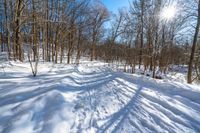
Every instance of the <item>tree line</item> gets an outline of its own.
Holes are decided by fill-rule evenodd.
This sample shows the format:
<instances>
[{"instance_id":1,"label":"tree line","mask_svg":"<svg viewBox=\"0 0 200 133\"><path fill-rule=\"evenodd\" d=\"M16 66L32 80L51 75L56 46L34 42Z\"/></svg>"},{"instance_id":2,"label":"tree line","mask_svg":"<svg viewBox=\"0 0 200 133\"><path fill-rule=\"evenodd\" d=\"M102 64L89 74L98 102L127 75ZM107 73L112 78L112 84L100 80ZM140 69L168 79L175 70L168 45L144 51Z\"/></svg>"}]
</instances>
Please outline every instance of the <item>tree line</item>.
<instances>
[{"instance_id":1,"label":"tree line","mask_svg":"<svg viewBox=\"0 0 200 133\"><path fill-rule=\"evenodd\" d=\"M0 0L0 43L2 52L7 52L9 60L15 60L23 61L28 59L31 64L33 73L37 74L37 64L39 60L56 63L63 63L63 62L79 64L81 56L88 56L91 61L100 59L110 63L115 62L121 62L124 66L124 72L129 65L132 69L133 74L137 65L145 71L152 71L152 78L156 78L156 70L166 74L171 65L188 65L188 83L192 83L193 79L200 79L200 57L199 43L200 5L199 1L193 0L189 2L186 0L178 0L175 4L181 13L177 13L172 20L168 20L161 15L163 8L174 4L173 0L131 0L128 9L121 9L115 14L110 13L101 1L87 0Z\"/></svg>"}]
</instances>

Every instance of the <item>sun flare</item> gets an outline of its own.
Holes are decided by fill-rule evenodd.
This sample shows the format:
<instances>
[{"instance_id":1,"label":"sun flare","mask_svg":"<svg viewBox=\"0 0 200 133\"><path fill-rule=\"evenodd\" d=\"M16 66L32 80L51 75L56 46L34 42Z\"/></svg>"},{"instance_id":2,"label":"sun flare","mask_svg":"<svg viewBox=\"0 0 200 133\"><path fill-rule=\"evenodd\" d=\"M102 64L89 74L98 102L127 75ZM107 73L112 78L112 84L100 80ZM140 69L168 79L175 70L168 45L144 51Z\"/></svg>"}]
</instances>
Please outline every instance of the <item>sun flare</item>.
<instances>
[{"instance_id":1,"label":"sun flare","mask_svg":"<svg viewBox=\"0 0 200 133\"><path fill-rule=\"evenodd\" d=\"M163 9L161 13L161 18L164 20L170 21L171 20L174 18L177 12L177 9L175 5L171 5L173 6L169 6L164 8Z\"/></svg>"}]
</instances>

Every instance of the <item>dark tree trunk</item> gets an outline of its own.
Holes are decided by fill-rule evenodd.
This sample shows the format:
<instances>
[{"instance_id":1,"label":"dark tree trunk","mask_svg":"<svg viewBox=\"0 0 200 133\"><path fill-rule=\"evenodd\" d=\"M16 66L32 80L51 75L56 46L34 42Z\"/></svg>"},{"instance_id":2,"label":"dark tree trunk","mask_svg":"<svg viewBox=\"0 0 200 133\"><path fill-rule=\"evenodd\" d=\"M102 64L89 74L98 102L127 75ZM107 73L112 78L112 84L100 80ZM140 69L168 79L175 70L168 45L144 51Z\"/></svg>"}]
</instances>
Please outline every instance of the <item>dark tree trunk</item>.
<instances>
[{"instance_id":1,"label":"dark tree trunk","mask_svg":"<svg viewBox=\"0 0 200 133\"><path fill-rule=\"evenodd\" d=\"M198 17L196 26L195 30L195 34L194 35L192 49L190 57L188 69L187 81L190 85L192 82L192 78L193 64L194 56L197 43L198 36L200 25L200 0L198 2Z\"/></svg>"}]
</instances>

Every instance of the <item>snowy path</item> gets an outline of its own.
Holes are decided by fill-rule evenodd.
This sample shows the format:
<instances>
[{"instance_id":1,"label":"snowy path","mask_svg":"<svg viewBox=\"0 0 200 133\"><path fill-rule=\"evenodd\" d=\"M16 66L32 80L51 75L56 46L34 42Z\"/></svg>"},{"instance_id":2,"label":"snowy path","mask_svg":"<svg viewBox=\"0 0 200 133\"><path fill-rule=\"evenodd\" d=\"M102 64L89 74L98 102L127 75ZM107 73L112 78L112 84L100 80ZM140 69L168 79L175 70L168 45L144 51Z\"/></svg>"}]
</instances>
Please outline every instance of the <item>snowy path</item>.
<instances>
[{"instance_id":1,"label":"snowy path","mask_svg":"<svg viewBox=\"0 0 200 133\"><path fill-rule=\"evenodd\" d=\"M97 132L101 133L108 132L120 132L163 133L200 133L200 88L197 86L187 85L182 83L164 80L157 80L142 76L127 74L112 71L99 62L86 62L77 67L70 65L60 65L40 64L38 77L34 78L30 76L30 72L28 64L23 64L17 63L5 69L6 75L0 71L0 132L5 133L10 132L19 133L23 132L30 133L50 133L89 132L87 133Z\"/></svg>"}]
</instances>

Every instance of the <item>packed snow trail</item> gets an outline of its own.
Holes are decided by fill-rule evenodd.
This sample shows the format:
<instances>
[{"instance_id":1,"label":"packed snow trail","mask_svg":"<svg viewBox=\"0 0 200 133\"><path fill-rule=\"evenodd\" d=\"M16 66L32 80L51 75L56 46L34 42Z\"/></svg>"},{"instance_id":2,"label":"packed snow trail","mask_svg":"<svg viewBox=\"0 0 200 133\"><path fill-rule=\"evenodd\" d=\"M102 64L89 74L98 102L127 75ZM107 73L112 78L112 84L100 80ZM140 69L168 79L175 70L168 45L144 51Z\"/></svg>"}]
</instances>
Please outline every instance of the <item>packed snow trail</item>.
<instances>
[{"instance_id":1,"label":"packed snow trail","mask_svg":"<svg viewBox=\"0 0 200 133\"><path fill-rule=\"evenodd\" d=\"M19 133L23 132L30 133L76 133L87 132L108 133L112 132L127 133L131 132L152 133L200 133L200 87L189 85L183 83L166 80L158 80L143 76L128 74L112 71L106 64L99 62L88 62L86 61L78 66L72 65L53 65L46 63L39 65L39 74L35 79L30 74L30 69L28 64L14 63L6 64L5 72L0 70L0 132L5 133Z\"/></svg>"}]
</instances>

